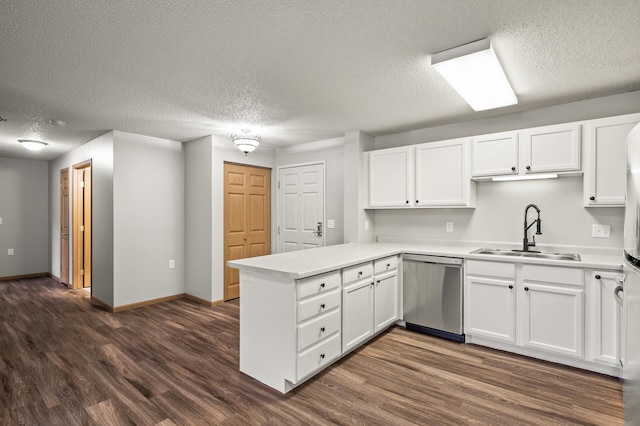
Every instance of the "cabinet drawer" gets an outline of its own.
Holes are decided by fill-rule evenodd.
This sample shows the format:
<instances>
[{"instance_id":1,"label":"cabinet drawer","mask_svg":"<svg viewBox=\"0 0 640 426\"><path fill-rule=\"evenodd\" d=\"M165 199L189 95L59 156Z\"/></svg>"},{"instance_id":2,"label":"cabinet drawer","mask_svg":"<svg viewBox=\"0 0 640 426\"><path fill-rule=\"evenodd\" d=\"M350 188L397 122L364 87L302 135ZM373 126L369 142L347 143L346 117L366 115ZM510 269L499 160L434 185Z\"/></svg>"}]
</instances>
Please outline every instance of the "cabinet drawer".
<instances>
[{"instance_id":1,"label":"cabinet drawer","mask_svg":"<svg viewBox=\"0 0 640 426\"><path fill-rule=\"evenodd\" d=\"M363 263L343 269L343 284L345 284L367 278L373 276L373 266L372 262Z\"/></svg>"},{"instance_id":2,"label":"cabinet drawer","mask_svg":"<svg viewBox=\"0 0 640 426\"><path fill-rule=\"evenodd\" d=\"M515 263L506 263L482 261L472 261L470 260L465 262L465 273L468 275L480 275L484 276L508 278L515 279Z\"/></svg>"},{"instance_id":3,"label":"cabinet drawer","mask_svg":"<svg viewBox=\"0 0 640 426\"><path fill-rule=\"evenodd\" d=\"M583 286L583 269L579 268L561 267L534 265L525 264L522 270L524 280L578 286Z\"/></svg>"},{"instance_id":4,"label":"cabinet drawer","mask_svg":"<svg viewBox=\"0 0 640 426\"><path fill-rule=\"evenodd\" d=\"M339 356L341 352L340 336L339 332L329 339L298 354L298 360L297 373L298 379L300 379L314 371L319 369Z\"/></svg>"},{"instance_id":5,"label":"cabinet drawer","mask_svg":"<svg viewBox=\"0 0 640 426\"><path fill-rule=\"evenodd\" d=\"M334 271L327 273L318 275L298 280L297 283L298 290L297 295L298 300L327 291L340 286L340 271Z\"/></svg>"},{"instance_id":6,"label":"cabinet drawer","mask_svg":"<svg viewBox=\"0 0 640 426\"><path fill-rule=\"evenodd\" d=\"M298 350L301 350L339 331L341 327L341 310L336 310L332 313L318 318L304 324L298 326Z\"/></svg>"},{"instance_id":7,"label":"cabinet drawer","mask_svg":"<svg viewBox=\"0 0 640 426\"><path fill-rule=\"evenodd\" d=\"M301 322L312 317L329 311L340 306L341 299L339 290L337 288L330 292L324 293L319 296L299 302L298 303L298 322Z\"/></svg>"},{"instance_id":8,"label":"cabinet drawer","mask_svg":"<svg viewBox=\"0 0 640 426\"><path fill-rule=\"evenodd\" d=\"M398 256L392 256L385 258L376 260L374 263L374 274L376 275L388 271L396 270L398 266Z\"/></svg>"}]
</instances>

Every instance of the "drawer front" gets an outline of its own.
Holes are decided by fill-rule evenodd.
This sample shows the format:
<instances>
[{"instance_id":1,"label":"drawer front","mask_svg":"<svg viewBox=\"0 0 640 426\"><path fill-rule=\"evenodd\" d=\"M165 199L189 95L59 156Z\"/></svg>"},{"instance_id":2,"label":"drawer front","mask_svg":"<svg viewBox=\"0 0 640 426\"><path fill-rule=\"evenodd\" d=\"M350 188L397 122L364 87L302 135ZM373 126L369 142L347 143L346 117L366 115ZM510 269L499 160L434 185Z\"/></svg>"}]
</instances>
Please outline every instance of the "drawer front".
<instances>
[{"instance_id":1,"label":"drawer front","mask_svg":"<svg viewBox=\"0 0 640 426\"><path fill-rule=\"evenodd\" d=\"M364 263L343 269L343 284L345 284L368 278L373 276L373 262L368 262Z\"/></svg>"},{"instance_id":2,"label":"drawer front","mask_svg":"<svg viewBox=\"0 0 640 426\"><path fill-rule=\"evenodd\" d=\"M340 271L334 271L298 280L297 281L298 292L297 296L298 300L302 299L306 297L319 294L330 290L339 287L341 283Z\"/></svg>"},{"instance_id":3,"label":"drawer front","mask_svg":"<svg viewBox=\"0 0 640 426\"><path fill-rule=\"evenodd\" d=\"M468 260L465 264L465 273L468 275L480 275L484 276L508 278L515 279L515 270L516 266L515 263L489 262L483 261Z\"/></svg>"},{"instance_id":4,"label":"drawer front","mask_svg":"<svg viewBox=\"0 0 640 426\"><path fill-rule=\"evenodd\" d=\"M338 357L341 353L340 334L338 333L320 344L312 347L305 351L298 354L298 363L297 372L298 380L317 370L322 368L327 364Z\"/></svg>"},{"instance_id":5,"label":"drawer front","mask_svg":"<svg viewBox=\"0 0 640 426\"><path fill-rule=\"evenodd\" d=\"M336 289L331 292L325 293L313 298L298 302L298 314L297 318L298 322L301 322L312 317L329 311L340 306L341 299L339 290Z\"/></svg>"},{"instance_id":6,"label":"drawer front","mask_svg":"<svg viewBox=\"0 0 640 426\"><path fill-rule=\"evenodd\" d=\"M341 325L341 311L336 309L333 313L320 317L304 324L298 326L298 350L300 351L329 336L336 332L340 331Z\"/></svg>"},{"instance_id":7,"label":"drawer front","mask_svg":"<svg viewBox=\"0 0 640 426\"><path fill-rule=\"evenodd\" d=\"M583 268L560 267L525 264L522 270L524 280L553 283L560 284L578 286L583 287Z\"/></svg>"},{"instance_id":8,"label":"drawer front","mask_svg":"<svg viewBox=\"0 0 640 426\"><path fill-rule=\"evenodd\" d=\"M395 270L397 270L398 266L398 256L393 256L385 258L376 260L374 263L374 274L377 275L384 272Z\"/></svg>"}]
</instances>

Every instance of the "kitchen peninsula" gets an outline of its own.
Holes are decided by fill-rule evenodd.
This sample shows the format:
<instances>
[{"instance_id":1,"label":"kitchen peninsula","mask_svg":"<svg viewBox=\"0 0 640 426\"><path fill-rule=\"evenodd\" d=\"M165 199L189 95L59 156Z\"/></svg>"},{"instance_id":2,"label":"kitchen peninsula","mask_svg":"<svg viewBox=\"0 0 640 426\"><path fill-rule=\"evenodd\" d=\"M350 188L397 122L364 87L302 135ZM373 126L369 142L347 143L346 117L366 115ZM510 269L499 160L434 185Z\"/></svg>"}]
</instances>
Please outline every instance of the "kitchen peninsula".
<instances>
[{"instance_id":1,"label":"kitchen peninsula","mask_svg":"<svg viewBox=\"0 0 640 426\"><path fill-rule=\"evenodd\" d=\"M282 393L286 393L387 328L402 320L402 253L409 253L456 257L475 262L474 271L482 270L482 266L513 265L514 283L511 287L513 304L523 305L523 295L516 297L516 292L524 285L520 277L523 266L543 274L569 271L575 279L572 290L579 316L575 318L575 339L567 344L570 349L574 343L577 350L573 353L554 340L564 336L551 335L551 343L522 341L521 322L512 311L512 340L504 339L501 333L492 334L483 329L469 330L465 321L465 330L471 342L618 376L620 371L606 355L599 357L608 362L598 364L597 345L589 336L595 332L591 324L592 308L582 309L583 304L589 308L595 295L590 277L618 273L622 260L620 256L581 252L582 261L572 261L480 254L471 254L479 245L381 242L365 244L353 243L230 261L229 266L240 270L240 370ZM465 278L465 316L473 304L468 285L487 280ZM517 272L519 283L515 285ZM525 268L524 276L530 272Z\"/></svg>"}]
</instances>

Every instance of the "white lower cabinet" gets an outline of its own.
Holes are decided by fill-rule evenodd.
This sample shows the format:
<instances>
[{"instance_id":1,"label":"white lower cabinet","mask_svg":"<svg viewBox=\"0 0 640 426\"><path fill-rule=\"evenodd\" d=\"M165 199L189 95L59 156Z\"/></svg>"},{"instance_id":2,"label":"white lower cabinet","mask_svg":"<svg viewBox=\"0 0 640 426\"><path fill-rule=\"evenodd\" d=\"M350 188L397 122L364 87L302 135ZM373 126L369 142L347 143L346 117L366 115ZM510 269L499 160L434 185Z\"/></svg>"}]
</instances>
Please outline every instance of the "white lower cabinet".
<instances>
[{"instance_id":1,"label":"white lower cabinet","mask_svg":"<svg viewBox=\"0 0 640 426\"><path fill-rule=\"evenodd\" d=\"M399 298L398 291L398 278L395 271L381 276L376 276L374 287L374 333L384 330L398 319L398 302Z\"/></svg>"},{"instance_id":2,"label":"white lower cabinet","mask_svg":"<svg viewBox=\"0 0 640 426\"><path fill-rule=\"evenodd\" d=\"M362 281L343 288L343 350L347 351L355 347L373 335L373 281Z\"/></svg>"},{"instance_id":3,"label":"white lower cabinet","mask_svg":"<svg viewBox=\"0 0 640 426\"><path fill-rule=\"evenodd\" d=\"M622 304L621 293L622 271L592 271L588 276L587 284L592 297L589 305L591 321L587 324L590 328L590 349L588 357L592 361L616 367L620 366L622 356L621 349Z\"/></svg>"}]
</instances>

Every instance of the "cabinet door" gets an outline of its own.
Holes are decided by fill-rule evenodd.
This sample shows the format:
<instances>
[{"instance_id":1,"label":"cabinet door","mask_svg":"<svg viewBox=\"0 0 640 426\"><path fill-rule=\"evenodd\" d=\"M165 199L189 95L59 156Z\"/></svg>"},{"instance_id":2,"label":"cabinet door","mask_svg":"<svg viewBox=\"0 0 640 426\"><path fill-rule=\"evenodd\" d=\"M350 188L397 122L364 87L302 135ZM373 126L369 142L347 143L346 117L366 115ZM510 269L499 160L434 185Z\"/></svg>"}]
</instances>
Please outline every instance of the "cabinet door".
<instances>
[{"instance_id":1,"label":"cabinet door","mask_svg":"<svg viewBox=\"0 0 640 426\"><path fill-rule=\"evenodd\" d=\"M398 279L397 274L393 274L376 277L374 288L374 332L380 331L392 324L398 319Z\"/></svg>"},{"instance_id":2,"label":"cabinet door","mask_svg":"<svg viewBox=\"0 0 640 426\"><path fill-rule=\"evenodd\" d=\"M412 147L404 147L373 151L369 152L369 203L370 207L408 207L412 205L410 193L412 192L411 184L412 168Z\"/></svg>"},{"instance_id":3,"label":"cabinet door","mask_svg":"<svg viewBox=\"0 0 640 426\"><path fill-rule=\"evenodd\" d=\"M364 281L359 283L354 284L343 289L343 351L345 352L357 346L361 342L365 340L373 334L373 283L369 281Z\"/></svg>"},{"instance_id":4,"label":"cabinet door","mask_svg":"<svg viewBox=\"0 0 640 426\"><path fill-rule=\"evenodd\" d=\"M519 135L522 144L521 161L521 169L526 173L576 171L580 171L580 125L573 123L522 130Z\"/></svg>"},{"instance_id":5,"label":"cabinet door","mask_svg":"<svg viewBox=\"0 0 640 426\"><path fill-rule=\"evenodd\" d=\"M568 288L546 285L529 283L525 281L523 291L524 295L523 302L523 345L581 358L583 353L583 290L578 288Z\"/></svg>"},{"instance_id":6,"label":"cabinet door","mask_svg":"<svg viewBox=\"0 0 640 426\"><path fill-rule=\"evenodd\" d=\"M470 181L469 168L469 139L427 143L416 146L416 196L415 205L420 206L428 206L439 207L456 206L469 207L473 206L475 199L470 192L474 183Z\"/></svg>"},{"instance_id":7,"label":"cabinet door","mask_svg":"<svg viewBox=\"0 0 640 426\"><path fill-rule=\"evenodd\" d=\"M620 352L621 321L622 317L621 302L614 293L619 283L618 282L619 273L594 271L591 278L592 302L591 307L592 323L592 328L590 337L593 360L599 362L614 366L619 367Z\"/></svg>"},{"instance_id":8,"label":"cabinet door","mask_svg":"<svg viewBox=\"0 0 640 426\"><path fill-rule=\"evenodd\" d=\"M504 132L502 133L478 136L472 139L472 177L478 177L499 175L518 174L518 139L517 132Z\"/></svg>"},{"instance_id":9,"label":"cabinet door","mask_svg":"<svg viewBox=\"0 0 640 426\"><path fill-rule=\"evenodd\" d=\"M640 114L621 116L591 121L587 125L587 162L584 177L584 206L625 206L626 180L626 136L630 131L640 120Z\"/></svg>"},{"instance_id":10,"label":"cabinet door","mask_svg":"<svg viewBox=\"0 0 640 426\"><path fill-rule=\"evenodd\" d=\"M514 281L495 278L467 276L466 281L465 310L465 334L476 336L487 337L492 339L514 343L515 339L515 296Z\"/></svg>"}]
</instances>

